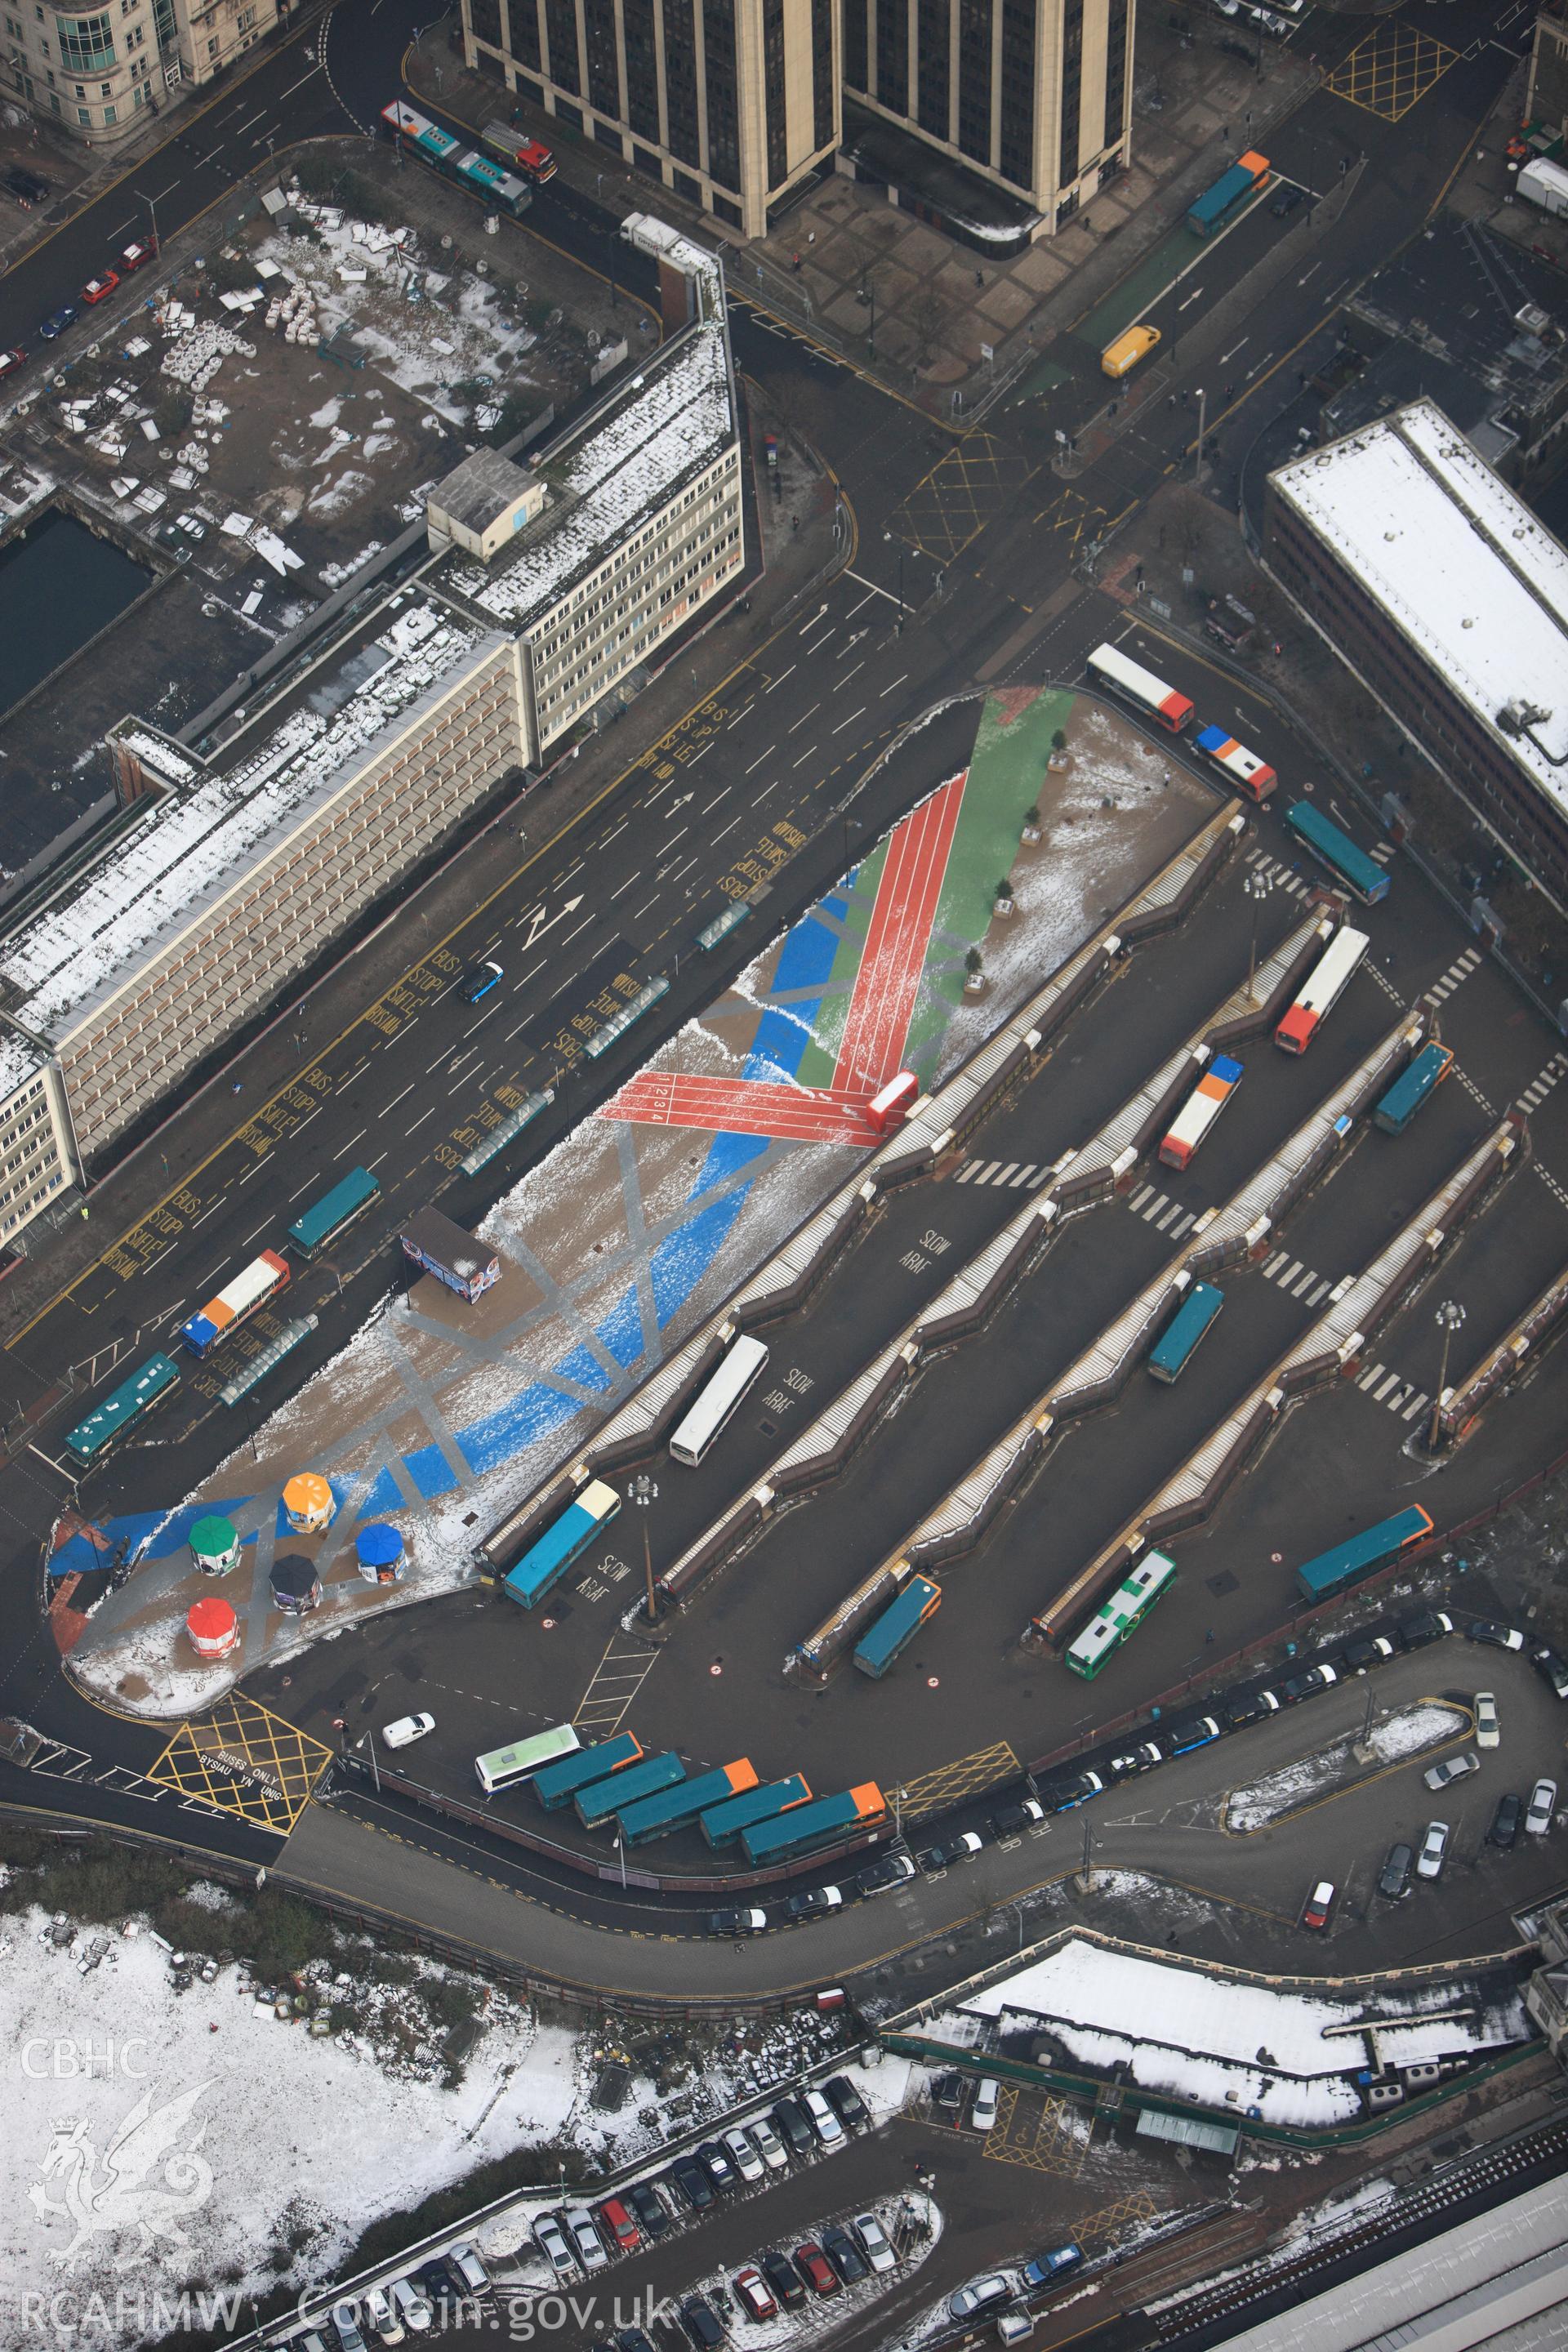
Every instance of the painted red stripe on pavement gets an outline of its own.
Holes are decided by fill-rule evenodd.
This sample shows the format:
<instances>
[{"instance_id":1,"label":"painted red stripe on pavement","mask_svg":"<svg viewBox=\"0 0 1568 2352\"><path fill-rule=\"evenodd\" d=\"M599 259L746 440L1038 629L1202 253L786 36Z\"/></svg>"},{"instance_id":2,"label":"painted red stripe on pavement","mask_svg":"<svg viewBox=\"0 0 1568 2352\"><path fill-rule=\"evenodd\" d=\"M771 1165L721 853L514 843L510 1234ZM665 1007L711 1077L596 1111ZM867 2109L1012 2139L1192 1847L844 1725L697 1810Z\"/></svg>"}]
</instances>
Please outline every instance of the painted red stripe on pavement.
<instances>
[{"instance_id":1,"label":"painted red stripe on pavement","mask_svg":"<svg viewBox=\"0 0 1568 2352\"><path fill-rule=\"evenodd\" d=\"M900 1069L967 780L965 770L902 823L892 837L845 1025L835 1074L836 1087L859 1087L876 1094Z\"/></svg>"}]
</instances>

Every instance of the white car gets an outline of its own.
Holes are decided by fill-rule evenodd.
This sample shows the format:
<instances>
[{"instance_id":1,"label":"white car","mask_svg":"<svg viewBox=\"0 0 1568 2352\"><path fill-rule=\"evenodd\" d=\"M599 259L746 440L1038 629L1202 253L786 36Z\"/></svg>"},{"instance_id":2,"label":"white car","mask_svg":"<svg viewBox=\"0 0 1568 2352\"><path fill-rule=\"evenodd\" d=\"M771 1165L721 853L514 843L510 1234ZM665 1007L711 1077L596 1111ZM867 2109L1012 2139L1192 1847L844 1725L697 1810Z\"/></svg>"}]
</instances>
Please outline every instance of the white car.
<instances>
[{"instance_id":1,"label":"white car","mask_svg":"<svg viewBox=\"0 0 1568 2352\"><path fill-rule=\"evenodd\" d=\"M387 2292L391 2302L406 2328L416 2334L427 2333L433 2326L434 2315L429 2300L409 2279L400 2278L390 2282Z\"/></svg>"},{"instance_id":2,"label":"white car","mask_svg":"<svg viewBox=\"0 0 1568 2352\"><path fill-rule=\"evenodd\" d=\"M799 2103L804 2108L819 2141L825 2148L843 2145L846 2137L843 2125L822 2093L813 2088L800 2094Z\"/></svg>"},{"instance_id":3,"label":"white car","mask_svg":"<svg viewBox=\"0 0 1568 2352\"><path fill-rule=\"evenodd\" d=\"M570 2279L576 2277L576 2266L567 2242L554 2215L549 2212L542 2212L534 2218L531 2227L535 2241L557 2277Z\"/></svg>"},{"instance_id":4,"label":"white car","mask_svg":"<svg viewBox=\"0 0 1568 2352\"><path fill-rule=\"evenodd\" d=\"M972 2127L988 2133L994 2126L997 2117L1000 2084L994 2078L983 2078L976 2088L969 2119Z\"/></svg>"},{"instance_id":5,"label":"white car","mask_svg":"<svg viewBox=\"0 0 1568 2352\"><path fill-rule=\"evenodd\" d=\"M578 2260L585 2273L593 2273L608 2267L609 2257L592 2217L585 2208L566 2208L562 2214L562 2222Z\"/></svg>"},{"instance_id":6,"label":"white car","mask_svg":"<svg viewBox=\"0 0 1568 2352\"><path fill-rule=\"evenodd\" d=\"M1435 1821L1428 1823L1416 1863L1417 1876L1434 1880L1440 1875L1443 1868L1450 1832L1449 1824Z\"/></svg>"},{"instance_id":7,"label":"white car","mask_svg":"<svg viewBox=\"0 0 1568 2352\"><path fill-rule=\"evenodd\" d=\"M853 2227L861 2242L873 2273L881 2274L893 2271L897 2263L892 2248L878 2218L873 2212L856 2215L853 2220Z\"/></svg>"},{"instance_id":8,"label":"white car","mask_svg":"<svg viewBox=\"0 0 1568 2352\"><path fill-rule=\"evenodd\" d=\"M1495 1749L1500 1745L1500 1734L1494 1694L1489 1692L1477 1692L1473 1703L1477 1747L1482 1749Z\"/></svg>"},{"instance_id":9,"label":"white car","mask_svg":"<svg viewBox=\"0 0 1568 2352\"><path fill-rule=\"evenodd\" d=\"M764 2119L758 2119L745 2128L768 2170L787 2169L788 2160L787 2154L771 2124Z\"/></svg>"},{"instance_id":10,"label":"white car","mask_svg":"<svg viewBox=\"0 0 1568 2352\"><path fill-rule=\"evenodd\" d=\"M432 1714L421 1712L395 1719L385 1726L381 1734L383 1746L394 1749L405 1748L431 1733L435 1727L435 1717Z\"/></svg>"},{"instance_id":11,"label":"white car","mask_svg":"<svg viewBox=\"0 0 1568 2352\"><path fill-rule=\"evenodd\" d=\"M763 2178L765 2168L763 2161L745 2132L738 2128L731 2128L721 2133L722 2144L743 2181L752 2182Z\"/></svg>"},{"instance_id":12,"label":"white car","mask_svg":"<svg viewBox=\"0 0 1568 2352\"><path fill-rule=\"evenodd\" d=\"M1557 1784L1549 1779L1542 1779L1536 1783L1530 1798L1524 1823L1525 1832L1533 1834L1544 1834L1550 1830L1557 1801Z\"/></svg>"},{"instance_id":13,"label":"white car","mask_svg":"<svg viewBox=\"0 0 1568 2352\"><path fill-rule=\"evenodd\" d=\"M395 2347L405 2341L405 2326L384 2289L373 2287L366 2291L363 2305L363 2318L383 2345Z\"/></svg>"}]
</instances>

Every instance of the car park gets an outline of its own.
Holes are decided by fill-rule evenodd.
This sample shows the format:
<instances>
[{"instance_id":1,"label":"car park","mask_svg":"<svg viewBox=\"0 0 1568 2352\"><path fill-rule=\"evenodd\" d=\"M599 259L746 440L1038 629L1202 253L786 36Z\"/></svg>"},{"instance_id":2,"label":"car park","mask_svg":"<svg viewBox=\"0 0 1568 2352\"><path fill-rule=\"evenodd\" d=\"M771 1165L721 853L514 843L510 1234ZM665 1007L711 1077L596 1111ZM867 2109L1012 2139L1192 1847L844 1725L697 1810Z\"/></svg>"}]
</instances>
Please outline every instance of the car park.
<instances>
[{"instance_id":1,"label":"car park","mask_svg":"<svg viewBox=\"0 0 1568 2352\"><path fill-rule=\"evenodd\" d=\"M1279 1711L1279 1702L1276 1694L1268 1688L1252 1692L1240 1694L1226 1702L1224 1708L1225 1720L1228 1728L1233 1729L1243 1727Z\"/></svg>"},{"instance_id":2,"label":"car park","mask_svg":"<svg viewBox=\"0 0 1568 2352\"><path fill-rule=\"evenodd\" d=\"M156 258L158 248L156 239L150 237L133 242L121 250L118 257L118 267L121 277L132 274Z\"/></svg>"},{"instance_id":3,"label":"car park","mask_svg":"<svg viewBox=\"0 0 1568 2352\"><path fill-rule=\"evenodd\" d=\"M1151 1769L1163 1760L1162 1750L1153 1740L1138 1743L1127 1750L1111 1758L1107 1764L1106 1769L1113 1781L1120 1781Z\"/></svg>"},{"instance_id":4,"label":"car park","mask_svg":"<svg viewBox=\"0 0 1568 2352\"><path fill-rule=\"evenodd\" d=\"M489 2294L491 2284L489 2273L474 2247L466 2242L461 2242L447 2250L445 2258L447 2268L461 2294L468 2296Z\"/></svg>"},{"instance_id":5,"label":"car park","mask_svg":"<svg viewBox=\"0 0 1568 2352\"><path fill-rule=\"evenodd\" d=\"M1319 1663L1283 1681L1279 1694L1286 1705L1296 1704L1309 1696L1320 1694L1334 1686L1339 1679L1334 1668L1326 1663Z\"/></svg>"},{"instance_id":6,"label":"car park","mask_svg":"<svg viewBox=\"0 0 1568 2352\"><path fill-rule=\"evenodd\" d=\"M845 2128L838 2116L821 2092L814 2088L808 2088L800 2094L799 2103L818 2142L825 2148L836 2147L846 2143Z\"/></svg>"},{"instance_id":7,"label":"car park","mask_svg":"<svg viewBox=\"0 0 1568 2352\"><path fill-rule=\"evenodd\" d=\"M1385 1663L1394 1655L1394 1645L1387 1636L1376 1635L1361 1637L1349 1643L1342 1653L1343 1665L1353 1673L1364 1673L1375 1666Z\"/></svg>"},{"instance_id":8,"label":"car park","mask_svg":"<svg viewBox=\"0 0 1568 2352\"><path fill-rule=\"evenodd\" d=\"M435 2324L431 2301L409 2278L398 2278L390 2282L387 2291L389 2298L406 2329L416 2334L427 2333Z\"/></svg>"},{"instance_id":9,"label":"car park","mask_svg":"<svg viewBox=\"0 0 1568 2352\"><path fill-rule=\"evenodd\" d=\"M765 2119L759 2118L746 2126L746 2132L768 2170L786 2169L788 2161L787 2154L772 2125Z\"/></svg>"},{"instance_id":10,"label":"car park","mask_svg":"<svg viewBox=\"0 0 1568 2352\"><path fill-rule=\"evenodd\" d=\"M928 1873L944 1870L962 1861L971 1858L983 1850L984 1840L976 1832L968 1832L932 1846L917 1856L921 1870Z\"/></svg>"},{"instance_id":11,"label":"car park","mask_svg":"<svg viewBox=\"0 0 1568 2352\"><path fill-rule=\"evenodd\" d=\"M1523 1826L1528 1834L1545 1834L1550 1831L1557 1801L1557 1784L1549 1779L1542 1779L1534 1785L1527 1810Z\"/></svg>"},{"instance_id":12,"label":"car park","mask_svg":"<svg viewBox=\"0 0 1568 2352\"><path fill-rule=\"evenodd\" d=\"M1472 1702L1477 1748L1483 1749L1494 1749L1500 1744L1500 1730L1494 1695L1489 1692L1477 1692Z\"/></svg>"},{"instance_id":13,"label":"car park","mask_svg":"<svg viewBox=\"0 0 1568 2352\"><path fill-rule=\"evenodd\" d=\"M625 2202L618 2198L605 2200L596 2208L596 2218L603 2236L617 2253L629 2254L636 2252L642 2242L642 2232Z\"/></svg>"},{"instance_id":14,"label":"car park","mask_svg":"<svg viewBox=\"0 0 1568 2352\"><path fill-rule=\"evenodd\" d=\"M1303 191L1298 186L1288 184L1283 186L1274 199L1270 208L1275 217L1288 217L1304 200Z\"/></svg>"},{"instance_id":15,"label":"car park","mask_svg":"<svg viewBox=\"0 0 1568 2352\"><path fill-rule=\"evenodd\" d=\"M1435 1820L1427 1825L1416 1864L1417 1874L1424 1879L1434 1880L1440 1876L1445 1862L1450 1832L1449 1825Z\"/></svg>"},{"instance_id":16,"label":"car park","mask_svg":"<svg viewBox=\"0 0 1568 2352\"><path fill-rule=\"evenodd\" d=\"M818 2243L807 2241L796 2248L794 2259L796 2266L806 2284L818 2296L826 2296L840 2291L841 2282Z\"/></svg>"},{"instance_id":17,"label":"car park","mask_svg":"<svg viewBox=\"0 0 1568 2352\"><path fill-rule=\"evenodd\" d=\"M1024 2265L1020 2275L1022 2286L1030 2291L1047 2286L1080 2268L1085 2259L1082 2249L1076 2242L1068 2242L1056 2247L1045 2250Z\"/></svg>"},{"instance_id":18,"label":"car park","mask_svg":"<svg viewBox=\"0 0 1568 2352\"><path fill-rule=\"evenodd\" d=\"M28 354L25 349L17 347L5 351L0 351L0 382L18 371L26 362Z\"/></svg>"},{"instance_id":19,"label":"car park","mask_svg":"<svg viewBox=\"0 0 1568 2352\"><path fill-rule=\"evenodd\" d=\"M1390 1847L1378 1880L1378 1892L1387 1900L1400 1900L1409 1894L1415 1856L1412 1846L1400 1841Z\"/></svg>"},{"instance_id":20,"label":"car park","mask_svg":"<svg viewBox=\"0 0 1568 2352\"><path fill-rule=\"evenodd\" d=\"M550 2212L542 2212L534 2217L531 2226L533 2238L552 2271L558 2278L574 2278L576 2274L576 2267L569 2243L555 2215Z\"/></svg>"},{"instance_id":21,"label":"car park","mask_svg":"<svg viewBox=\"0 0 1568 2352\"><path fill-rule=\"evenodd\" d=\"M479 1003L498 987L503 976L502 965L493 961L487 961L471 968L458 982L458 993L466 1003L472 1004Z\"/></svg>"},{"instance_id":22,"label":"car park","mask_svg":"<svg viewBox=\"0 0 1568 2352\"><path fill-rule=\"evenodd\" d=\"M772 2111L772 2122L793 2158L799 2159L809 2156L816 2147L815 2138L804 2111L796 2098L788 2097L779 2100Z\"/></svg>"},{"instance_id":23,"label":"car park","mask_svg":"<svg viewBox=\"0 0 1568 2352\"><path fill-rule=\"evenodd\" d=\"M114 270L106 270L87 282L81 289L81 300L89 306L93 306L109 298L119 288L120 278Z\"/></svg>"},{"instance_id":24,"label":"car park","mask_svg":"<svg viewBox=\"0 0 1568 2352\"><path fill-rule=\"evenodd\" d=\"M1479 1619L1472 1622L1467 1630L1467 1638L1474 1643L1509 1652L1516 1652L1524 1649L1524 1637L1520 1632L1499 1622Z\"/></svg>"},{"instance_id":25,"label":"car park","mask_svg":"<svg viewBox=\"0 0 1568 2352\"><path fill-rule=\"evenodd\" d=\"M1560 1699L1568 1699L1568 1662L1551 1647L1543 1644L1531 1651L1531 1663Z\"/></svg>"},{"instance_id":26,"label":"car park","mask_svg":"<svg viewBox=\"0 0 1568 2352\"><path fill-rule=\"evenodd\" d=\"M47 341L56 340L75 323L79 314L75 305L68 303L60 306L41 322L38 331L41 339Z\"/></svg>"},{"instance_id":27,"label":"car park","mask_svg":"<svg viewBox=\"0 0 1568 2352\"><path fill-rule=\"evenodd\" d=\"M745 2132L733 2127L721 2134L721 2143L742 2181L752 2182L763 2178L765 2169L763 2160Z\"/></svg>"},{"instance_id":28,"label":"car park","mask_svg":"<svg viewBox=\"0 0 1568 2352\"><path fill-rule=\"evenodd\" d=\"M1427 1769L1423 1776L1426 1788L1436 1793L1459 1779L1479 1769L1479 1758L1472 1753L1465 1751L1445 1759Z\"/></svg>"},{"instance_id":29,"label":"car park","mask_svg":"<svg viewBox=\"0 0 1568 2352\"><path fill-rule=\"evenodd\" d=\"M1523 1801L1518 1794L1505 1793L1499 1801L1487 1832L1487 1843L1503 1851L1511 1850L1515 1844L1524 1812Z\"/></svg>"},{"instance_id":30,"label":"car park","mask_svg":"<svg viewBox=\"0 0 1568 2352\"><path fill-rule=\"evenodd\" d=\"M718 1911L709 1916L708 1927L710 1935L724 1937L733 1937L763 1931L768 1924L765 1911L753 1906L742 1908Z\"/></svg>"},{"instance_id":31,"label":"car park","mask_svg":"<svg viewBox=\"0 0 1568 2352\"><path fill-rule=\"evenodd\" d=\"M852 2225L862 2251L872 2273L879 2275L890 2273L896 2266L896 2256L880 2222L875 2213L867 2212L855 2215Z\"/></svg>"},{"instance_id":32,"label":"car park","mask_svg":"<svg viewBox=\"0 0 1568 2352\"><path fill-rule=\"evenodd\" d=\"M859 1873L855 1881L858 1892L864 1897L870 1897L906 1885L916 1876L915 1864L907 1854L890 1854L874 1863Z\"/></svg>"},{"instance_id":33,"label":"car park","mask_svg":"<svg viewBox=\"0 0 1568 2352\"><path fill-rule=\"evenodd\" d=\"M1308 1897L1301 1914L1301 1926L1314 1931L1326 1931L1331 1917L1336 1892L1333 1883L1325 1881L1316 1883Z\"/></svg>"},{"instance_id":34,"label":"car park","mask_svg":"<svg viewBox=\"0 0 1568 2352\"><path fill-rule=\"evenodd\" d=\"M1020 1834L1045 1820L1045 1809L1035 1798L1026 1798L1002 1809L991 1818L989 1826L994 1838L1000 1840Z\"/></svg>"},{"instance_id":35,"label":"car park","mask_svg":"<svg viewBox=\"0 0 1568 2352\"><path fill-rule=\"evenodd\" d=\"M824 2094L842 2123L847 2126L863 2130L870 2127L872 2120L871 2115L859 2093L846 2075L837 2074L826 2079L822 2086Z\"/></svg>"},{"instance_id":36,"label":"car park","mask_svg":"<svg viewBox=\"0 0 1568 2352\"><path fill-rule=\"evenodd\" d=\"M359 2325L357 2313L352 2304L344 2302L334 2305L331 2312L331 2324L342 2352L369 2352Z\"/></svg>"},{"instance_id":37,"label":"car park","mask_svg":"<svg viewBox=\"0 0 1568 2352\"><path fill-rule=\"evenodd\" d=\"M995 2078L982 2078L976 2088L969 2116L970 2127L987 2133L994 2126L997 2117L1000 2084Z\"/></svg>"},{"instance_id":38,"label":"car park","mask_svg":"<svg viewBox=\"0 0 1568 2352\"><path fill-rule=\"evenodd\" d=\"M384 1747L394 1749L405 1748L435 1730L435 1717L423 1711L395 1719L384 1727L380 1735Z\"/></svg>"},{"instance_id":39,"label":"car park","mask_svg":"<svg viewBox=\"0 0 1568 2352\"><path fill-rule=\"evenodd\" d=\"M992 2273L973 2280L950 2296L948 2305L950 2316L955 2321L963 2322L983 2315L1012 2300L1015 2291L1013 2279L1003 2273Z\"/></svg>"},{"instance_id":40,"label":"car park","mask_svg":"<svg viewBox=\"0 0 1568 2352\"><path fill-rule=\"evenodd\" d=\"M1395 1632L1400 1647L1407 1652L1420 1648L1450 1635L1454 1630L1453 1620L1444 1612L1420 1612L1397 1622Z\"/></svg>"},{"instance_id":41,"label":"car park","mask_svg":"<svg viewBox=\"0 0 1568 2352\"><path fill-rule=\"evenodd\" d=\"M779 2250L770 2249L763 2252L757 2258L758 2265L780 2306L786 2311L797 2308L806 2300L806 2287L788 2259Z\"/></svg>"},{"instance_id":42,"label":"car park","mask_svg":"<svg viewBox=\"0 0 1568 2352\"><path fill-rule=\"evenodd\" d=\"M710 2140L699 2145L695 2151L696 2160L707 2168L715 2187L722 2196L728 2196L735 2192L741 2185L741 2177L724 2147L719 2142Z\"/></svg>"},{"instance_id":43,"label":"car park","mask_svg":"<svg viewBox=\"0 0 1568 2352\"><path fill-rule=\"evenodd\" d=\"M705 2211L717 2201L713 2181L707 2169L689 2155L677 2158L667 2176L689 2210Z\"/></svg>"},{"instance_id":44,"label":"car park","mask_svg":"<svg viewBox=\"0 0 1568 2352\"><path fill-rule=\"evenodd\" d=\"M757 2266L750 2265L734 2274L733 2290L742 2307L750 2318L759 2321L768 2321L778 2315L780 2304Z\"/></svg>"},{"instance_id":45,"label":"car park","mask_svg":"<svg viewBox=\"0 0 1568 2352\"><path fill-rule=\"evenodd\" d=\"M716 2352L723 2345L725 2331L717 2313L706 2296L699 2292L684 2298L679 2307L681 2323L698 2352Z\"/></svg>"},{"instance_id":46,"label":"car park","mask_svg":"<svg viewBox=\"0 0 1568 2352\"><path fill-rule=\"evenodd\" d=\"M841 1890L837 1885L826 1885L802 1892L791 1897L785 1905L786 1915L791 1920L801 1921L827 1915L841 1907L844 1900Z\"/></svg>"}]
</instances>

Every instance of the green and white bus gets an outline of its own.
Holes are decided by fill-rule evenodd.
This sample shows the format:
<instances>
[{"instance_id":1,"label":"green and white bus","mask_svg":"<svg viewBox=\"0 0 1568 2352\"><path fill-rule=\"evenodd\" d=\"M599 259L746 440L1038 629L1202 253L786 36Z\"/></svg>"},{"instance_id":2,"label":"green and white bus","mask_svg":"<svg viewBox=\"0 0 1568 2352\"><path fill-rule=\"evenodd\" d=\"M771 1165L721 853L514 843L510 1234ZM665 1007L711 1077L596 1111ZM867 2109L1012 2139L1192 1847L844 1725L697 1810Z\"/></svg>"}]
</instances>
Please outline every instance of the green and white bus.
<instances>
[{"instance_id":1,"label":"green and white bus","mask_svg":"<svg viewBox=\"0 0 1568 2352\"><path fill-rule=\"evenodd\" d=\"M507 1746L478 1756L475 1760L476 1775L487 1797L530 1778L543 1767L576 1751L582 1744L575 1727L568 1724L519 1739Z\"/></svg>"},{"instance_id":2,"label":"green and white bus","mask_svg":"<svg viewBox=\"0 0 1568 2352\"><path fill-rule=\"evenodd\" d=\"M1171 1585L1177 1572L1172 1559L1154 1550L1132 1570L1065 1654L1067 1665L1086 1680L1092 1680Z\"/></svg>"}]
</instances>

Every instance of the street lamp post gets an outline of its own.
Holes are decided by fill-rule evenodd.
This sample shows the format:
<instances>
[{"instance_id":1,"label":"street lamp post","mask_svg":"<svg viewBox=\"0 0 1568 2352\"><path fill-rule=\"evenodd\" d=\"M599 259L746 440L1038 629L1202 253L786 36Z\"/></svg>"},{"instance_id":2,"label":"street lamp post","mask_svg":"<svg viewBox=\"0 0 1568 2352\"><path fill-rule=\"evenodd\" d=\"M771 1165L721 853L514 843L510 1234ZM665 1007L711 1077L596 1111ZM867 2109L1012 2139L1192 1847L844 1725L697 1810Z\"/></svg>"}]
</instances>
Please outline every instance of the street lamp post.
<instances>
[{"instance_id":1,"label":"street lamp post","mask_svg":"<svg viewBox=\"0 0 1568 2352\"><path fill-rule=\"evenodd\" d=\"M1206 391L1200 387L1198 391L1199 414L1194 467L1194 482L1201 485L1203 467L1203 454L1206 420Z\"/></svg>"},{"instance_id":2,"label":"street lamp post","mask_svg":"<svg viewBox=\"0 0 1568 2352\"><path fill-rule=\"evenodd\" d=\"M1271 893L1274 887L1272 878L1255 868L1244 880L1242 887L1252 907L1251 940L1249 960L1248 1001L1257 1003L1256 980L1258 922L1262 904Z\"/></svg>"},{"instance_id":3,"label":"street lamp post","mask_svg":"<svg viewBox=\"0 0 1568 2352\"><path fill-rule=\"evenodd\" d=\"M1454 1333L1464 1325L1467 1311L1457 1302L1447 1299L1437 1306L1435 1318L1443 1333L1440 1370L1435 1396L1428 1436L1428 1451L1436 1454L1438 1444L1443 1394L1446 1388L1449 1351Z\"/></svg>"}]
</instances>

